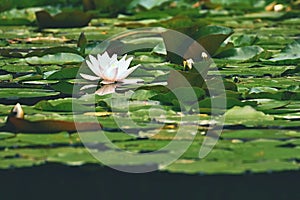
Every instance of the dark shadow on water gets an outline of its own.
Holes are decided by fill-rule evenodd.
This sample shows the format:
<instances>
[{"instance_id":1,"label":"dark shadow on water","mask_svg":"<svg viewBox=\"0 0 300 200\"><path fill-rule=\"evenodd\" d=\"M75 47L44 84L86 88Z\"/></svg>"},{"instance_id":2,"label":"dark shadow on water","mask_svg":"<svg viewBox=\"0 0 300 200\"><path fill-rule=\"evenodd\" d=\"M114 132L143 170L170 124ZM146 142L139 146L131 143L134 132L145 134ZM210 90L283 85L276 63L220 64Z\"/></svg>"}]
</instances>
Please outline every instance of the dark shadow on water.
<instances>
[{"instance_id":1,"label":"dark shadow on water","mask_svg":"<svg viewBox=\"0 0 300 200\"><path fill-rule=\"evenodd\" d=\"M300 171L263 174L225 175L188 175L157 172L142 174L130 174L116 171L106 167L101 167L97 165L87 165L80 167L72 167L56 164L48 164L43 166L28 168L4 170L0 170L0 200L23 199L80 199L84 200L91 199L143 199L182 199L186 200L193 199L261 199L300 199L299 182L300 184Z\"/></svg>"}]
</instances>

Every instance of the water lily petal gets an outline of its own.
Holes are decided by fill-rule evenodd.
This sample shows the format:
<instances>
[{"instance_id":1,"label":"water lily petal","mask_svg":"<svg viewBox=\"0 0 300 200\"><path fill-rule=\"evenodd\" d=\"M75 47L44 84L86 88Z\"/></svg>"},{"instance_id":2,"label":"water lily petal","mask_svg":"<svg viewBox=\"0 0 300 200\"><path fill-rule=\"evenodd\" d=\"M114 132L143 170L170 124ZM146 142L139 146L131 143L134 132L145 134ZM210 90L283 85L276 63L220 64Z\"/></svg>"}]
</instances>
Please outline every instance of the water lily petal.
<instances>
[{"instance_id":1,"label":"water lily petal","mask_svg":"<svg viewBox=\"0 0 300 200\"><path fill-rule=\"evenodd\" d=\"M123 81L122 79L122 84L126 85L127 84L131 84L142 83L145 81L142 79L124 79Z\"/></svg>"},{"instance_id":2,"label":"water lily petal","mask_svg":"<svg viewBox=\"0 0 300 200\"><path fill-rule=\"evenodd\" d=\"M118 67L119 65L119 70L117 78L120 79L121 76L122 78L124 73L125 74L133 58L133 57L130 58L126 60L125 59L126 54L119 62Z\"/></svg>"},{"instance_id":3,"label":"water lily petal","mask_svg":"<svg viewBox=\"0 0 300 200\"><path fill-rule=\"evenodd\" d=\"M110 57L107 51L105 51L102 55L102 59L106 60L110 60ZM99 55L100 55L100 54L99 53Z\"/></svg>"},{"instance_id":4,"label":"water lily petal","mask_svg":"<svg viewBox=\"0 0 300 200\"><path fill-rule=\"evenodd\" d=\"M122 61L122 62L126 60L127 54L126 54L118 61Z\"/></svg>"},{"instance_id":5,"label":"water lily petal","mask_svg":"<svg viewBox=\"0 0 300 200\"><path fill-rule=\"evenodd\" d=\"M100 68L96 65L95 65L91 62L87 60L86 61L86 62L88 66L93 73L98 76L102 75L101 74Z\"/></svg>"},{"instance_id":6,"label":"water lily petal","mask_svg":"<svg viewBox=\"0 0 300 200\"><path fill-rule=\"evenodd\" d=\"M89 55L89 58L93 65L96 65L94 66L98 65L98 61L97 58L93 57L95 56Z\"/></svg>"},{"instance_id":7,"label":"water lily petal","mask_svg":"<svg viewBox=\"0 0 300 200\"><path fill-rule=\"evenodd\" d=\"M111 80L117 81L117 77L119 69L118 68L117 66L115 69L114 67L112 71L111 72Z\"/></svg>"},{"instance_id":8,"label":"water lily petal","mask_svg":"<svg viewBox=\"0 0 300 200\"><path fill-rule=\"evenodd\" d=\"M111 58L110 59L110 64L112 64L116 62L117 62L117 54L113 54Z\"/></svg>"},{"instance_id":9,"label":"water lily petal","mask_svg":"<svg viewBox=\"0 0 300 200\"><path fill-rule=\"evenodd\" d=\"M117 81L117 78L116 80L118 73L118 67L109 67L111 68L106 69L103 74L103 78L104 80L113 81Z\"/></svg>"},{"instance_id":10,"label":"water lily petal","mask_svg":"<svg viewBox=\"0 0 300 200\"><path fill-rule=\"evenodd\" d=\"M128 69L128 70L119 77L117 78L120 80L122 80L129 76L132 72L140 66L142 65L139 65L141 64L137 65Z\"/></svg>"},{"instance_id":11,"label":"water lily petal","mask_svg":"<svg viewBox=\"0 0 300 200\"><path fill-rule=\"evenodd\" d=\"M118 62L118 66L120 67L124 67L126 63L126 59L127 55L126 53ZM128 69L128 66L127 67Z\"/></svg>"},{"instance_id":12,"label":"water lily petal","mask_svg":"<svg viewBox=\"0 0 300 200\"><path fill-rule=\"evenodd\" d=\"M86 85L80 88L80 90L83 90L97 87L99 85L89 84L91 85Z\"/></svg>"},{"instance_id":13,"label":"water lily petal","mask_svg":"<svg viewBox=\"0 0 300 200\"><path fill-rule=\"evenodd\" d=\"M112 81L104 80L99 83L104 84L106 85L115 83L115 81Z\"/></svg>"},{"instance_id":14,"label":"water lily petal","mask_svg":"<svg viewBox=\"0 0 300 200\"><path fill-rule=\"evenodd\" d=\"M93 76L86 74L84 74L80 73L80 76L85 79L88 80L94 81L99 80L102 78L94 76Z\"/></svg>"},{"instance_id":15,"label":"water lily petal","mask_svg":"<svg viewBox=\"0 0 300 200\"><path fill-rule=\"evenodd\" d=\"M127 68L128 68L131 62L133 59L133 57L129 57L125 62L125 65L128 66Z\"/></svg>"},{"instance_id":16,"label":"water lily petal","mask_svg":"<svg viewBox=\"0 0 300 200\"><path fill-rule=\"evenodd\" d=\"M99 64L99 67L100 65L103 71L110 67L110 63L111 59L108 54L109 53L105 52L101 55L102 54L98 54L97 56Z\"/></svg>"}]
</instances>

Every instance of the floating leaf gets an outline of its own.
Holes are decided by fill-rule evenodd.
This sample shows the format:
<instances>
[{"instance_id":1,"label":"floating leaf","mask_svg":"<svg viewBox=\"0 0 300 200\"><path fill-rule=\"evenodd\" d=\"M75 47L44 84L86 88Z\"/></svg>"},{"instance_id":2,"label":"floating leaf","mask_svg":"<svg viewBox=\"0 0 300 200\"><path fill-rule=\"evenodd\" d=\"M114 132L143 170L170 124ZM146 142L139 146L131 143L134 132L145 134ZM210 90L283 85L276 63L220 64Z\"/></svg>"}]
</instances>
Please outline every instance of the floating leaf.
<instances>
[{"instance_id":1,"label":"floating leaf","mask_svg":"<svg viewBox=\"0 0 300 200\"><path fill-rule=\"evenodd\" d=\"M39 28L43 29L44 28L67 28L80 27L87 26L91 19L91 15L87 13L85 13L81 11L65 11L54 16L52 16L46 11L37 11L36 14L37 21Z\"/></svg>"},{"instance_id":2,"label":"floating leaf","mask_svg":"<svg viewBox=\"0 0 300 200\"><path fill-rule=\"evenodd\" d=\"M254 102L242 102L239 100L235 98L229 97L225 98L225 97L220 96L218 97L214 97L213 101L214 100L216 102L221 102L220 104L221 106L223 101L224 103L226 100L226 109L231 108L235 106L241 106L250 105L254 106L257 104ZM210 108L212 107L211 103L212 99L210 98L206 98L203 100L199 101L198 105L200 108L201 111L201 108ZM217 104L214 106L218 106ZM222 109L222 106L221 107Z\"/></svg>"},{"instance_id":3,"label":"floating leaf","mask_svg":"<svg viewBox=\"0 0 300 200\"><path fill-rule=\"evenodd\" d=\"M25 57L31 57L36 56L40 57L44 56L48 54L67 53L77 54L79 55L80 53L75 49L70 47L64 46L61 46L57 47L52 47L41 50L35 50L25 55Z\"/></svg>"},{"instance_id":4,"label":"floating leaf","mask_svg":"<svg viewBox=\"0 0 300 200\"><path fill-rule=\"evenodd\" d=\"M7 75L0 75L0 81L10 81L14 78L13 77L11 74L5 74Z\"/></svg>"},{"instance_id":5,"label":"floating leaf","mask_svg":"<svg viewBox=\"0 0 300 200\"><path fill-rule=\"evenodd\" d=\"M257 60L264 51L265 50L258 46L244 46L246 47L242 47L230 49L220 53L220 54L217 55L218 58L222 58L241 62L253 60Z\"/></svg>"},{"instance_id":6,"label":"floating leaf","mask_svg":"<svg viewBox=\"0 0 300 200\"><path fill-rule=\"evenodd\" d=\"M247 35L243 34L244 35L241 35L233 40L233 43L235 47L248 46L250 46L254 44L258 39L258 37L256 36L251 35Z\"/></svg>"},{"instance_id":7,"label":"floating leaf","mask_svg":"<svg viewBox=\"0 0 300 200\"><path fill-rule=\"evenodd\" d=\"M287 45L279 54L275 54L272 59L267 60L273 62L280 64L295 64L299 62L300 58L300 40L297 40L293 42L292 43Z\"/></svg>"},{"instance_id":8,"label":"floating leaf","mask_svg":"<svg viewBox=\"0 0 300 200\"><path fill-rule=\"evenodd\" d=\"M203 89L195 87L194 88L180 87L181 88L176 88L169 92L165 94L159 94L152 97L149 99L159 101L164 104L168 105L172 105L177 109L182 107L183 105L182 109L189 111L192 106L196 103L198 99L203 98L205 94L205 92Z\"/></svg>"},{"instance_id":9,"label":"floating leaf","mask_svg":"<svg viewBox=\"0 0 300 200\"><path fill-rule=\"evenodd\" d=\"M258 123L263 124L265 120L266 121L273 121L274 119L274 117L269 115L267 115L260 111L256 111L255 109L250 106L241 107L237 106L236 106L226 111L225 115L226 123L237 124L243 124L248 122L253 123Z\"/></svg>"},{"instance_id":10,"label":"floating leaf","mask_svg":"<svg viewBox=\"0 0 300 200\"><path fill-rule=\"evenodd\" d=\"M56 53L58 54L50 55L45 55L41 57L35 57L37 56L26 58L25 59L26 62L32 65L46 65L55 64L59 65L68 64L80 63L84 61L84 58L79 55L70 53Z\"/></svg>"},{"instance_id":11,"label":"floating leaf","mask_svg":"<svg viewBox=\"0 0 300 200\"><path fill-rule=\"evenodd\" d=\"M223 138L230 139L240 139L246 141L247 141L250 139L258 139L262 138L275 139L289 139L295 137L300 137L300 133L296 131L291 130L291 131L286 130L268 129L253 129L255 130L249 129L243 129L241 130L227 130L223 132L221 137Z\"/></svg>"},{"instance_id":12,"label":"floating leaf","mask_svg":"<svg viewBox=\"0 0 300 200\"><path fill-rule=\"evenodd\" d=\"M176 63L181 64L183 60L176 57L182 56L186 59L193 58L194 61L198 62L202 60L201 53L205 51L212 55L216 52L224 40L228 37L233 33L232 29L220 26L206 26L201 28L191 36L195 41L199 42L201 46L200 46L191 39L184 35L179 34L176 32L168 30L162 33L162 37L163 37L167 52L168 52L168 59ZM176 43L174 42L175 38L177 41Z\"/></svg>"},{"instance_id":13,"label":"floating leaf","mask_svg":"<svg viewBox=\"0 0 300 200\"><path fill-rule=\"evenodd\" d=\"M244 10L255 9L264 8L265 4L265 1L261 1L245 0L241 1L237 0L211 0L210 2L217 5L221 5L227 8L228 9L240 9Z\"/></svg>"},{"instance_id":14,"label":"floating leaf","mask_svg":"<svg viewBox=\"0 0 300 200\"><path fill-rule=\"evenodd\" d=\"M51 84L50 87L52 88L56 91L58 91L65 94L69 94L69 95L73 94L74 84L68 82L62 81L57 82L59 83ZM77 90L79 89L75 90L75 91L79 91Z\"/></svg>"},{"instance_id":15,"label":"floating leaf","mask_svg":"<svg viewBox=\"0 0 300 200\"><path fill-rule=\"evenodd\" d=\"M290 170L299 170L296 164L285 161L275 159L273 160L254 162L243 163L240 161L233 161L229 162L223 161L208 161L180 160L169 166L165 169L162 170L177 173L182 172L190 174L200 174L198 173L205 174L240 174L245 173L250 171L256 173L275 171L282 171L287 169ZM224 152L222 156L226 155Z\"/></svg>"},{"instance_id":16,"label":"floating leaf","mask_svg":"<svg viewBox=\"0 0 300 200\"><path fill-rule=\"evenodd\" d=\"M25 98L43 97L54 96L58 95L60 93L49 90L41 89L27 88L2 88L0 91L0 98L3 99L15 100Z\"/></svg>"},{"instance_id":17,"label":"floating leaf","mask_svg":"<svg viewBox=\"0 0 300 200\"><path fill-rule=\"evenodd\" d=\"M196 39L204 48L210 55L214 55L214 54L219 48L223 42L227 38L232 34L233 34L233 30L229 28L221 26L206 26L204 27L199 29L192 37Z\"/></svg>"},{"instance_id":18,"label":"floating leaf","mask_svg":"<svg viewBox=\"0 0 300 200\"><path fill-rule=\"evenodd\" d=\"M45 163L45 161L22 158L14 158L10 159L0 159L1 161L0 168L3 169L16 168L27 167L31 167L40 165Z\"/></svg>"},{"instance_id":19,"label":"floating leaf","mask_svg":"<svg viewBox=\"0 0 300 200\"><path fill-rule=\"evenodd\" d=\"M300 65L295 68L293 69L288 69L281 74L281 76L296 75L300 73Z\"/></svg>"},{"instance_id":20,"label":"floating leaf","mask_svg":"<svg viewBox=\"0 0 300 200\"><path fill-rule=\"evenodd\" d=\"M136 91L135 92L132 96L131 99L136 100L148 100L152 97L158 93L152 90L141 90L141 89Z\"/></svg>"},{"instance_id":21,"label":"floating leaf","mask_svg":"<svg viewBox=\"0 0 300 200\"><path fill-rule=\"evenodd\" d=\"M284 91L279 91L275 93L274 92L270 93L271 92L264 92L258 93L246 94L246 98L251 99L257 99L259 98L264 99L268 99L285 100L300 100L300 92Z\"/></svg>"},{"instance_id":22,"label":"floating leaf","mask_svg":"<svg viewBox=\"0 0 300 200\"><path fill-rule=\"evenodd\" d=\"M69 147L67 148L61 148L53 149L49 151L49 156L47 157L47 161L50 162L56 162L63 163L67 165L74 166L80 166L86 163L99 163L99 161L92 156L85 148L77 148Z\"/></svg>"},{"instance_id":23,"label":"floating leaf","mask_svg":"<svg viewBox=\"0 0 300 200\"><path fill-rule=\"evenodd\" d=\"M35 14L34 16L35 11L39 10L39 8L34 8L18 9L14 9L16 8L0 13L1 22L0 23L2 25L9 25L7 26L13 25L17 26L18 25L32 25L32 22L35 18ZM2 6L6 3L2 1L0 2ZM1 11L1 7L0 9Z\"/></svg>"},{"instance_id":24,"label":"floating leaf","mask_svg":"<svg viewBox=\"0 0 300 200\"><path fill-rule=\"evenodd\" d=\"M194 73L190 71L183 71L177 70L179 71L171 70L170 73L169 77L167 81L168 85L169 88L173 89L181 87L186 87L190 86L193 87L197 87L201 88L203 86L204 82L204 77L199 73L198 72Z\"/></svg>"},{"instance_id":25,"label":"floating leaf","mask_svg":"<svg viewBox=\"0 0 300 200\"><path fill-rule=\"evenodd\" d=\"M71 106L76 106L76 111L79 112L89 112L93 111L93 107L92 109L91 106L86 106L75 102L71 102L74 100L66 98L68 99L61 99L45 101L41 101L37 103L34 107L36 109L42 110L45 111L67 112L71 112L73 111L73 107Z\"/></svg>"},{"instance_id":26,"label":"floating leaf","mask_svg":"<svg viewBox=\"0 0 300 200\"><path fill-rule=\"evenodd\" d=\"M138 5L143 7L149 10L155 7L159 6L164 3L167 2L171 1L169 0L150 0L146 1L140 0L134 0L130 3L130 7L136 7Z\"/></svg>"},{"instance_id":27,"label":"floating leaf","mask_svg":"<svg viewBox=\"0 0 300 200\"><path fill-rule=\"evenodd\" d=\"M76 78L79 68L77 67L65 67L67 68L63 68L63 69L50 74L49 76L48 76L43 77L46 78L48 80L59 80L68 79L72 79Z\"/></svg>"}]
</instances>

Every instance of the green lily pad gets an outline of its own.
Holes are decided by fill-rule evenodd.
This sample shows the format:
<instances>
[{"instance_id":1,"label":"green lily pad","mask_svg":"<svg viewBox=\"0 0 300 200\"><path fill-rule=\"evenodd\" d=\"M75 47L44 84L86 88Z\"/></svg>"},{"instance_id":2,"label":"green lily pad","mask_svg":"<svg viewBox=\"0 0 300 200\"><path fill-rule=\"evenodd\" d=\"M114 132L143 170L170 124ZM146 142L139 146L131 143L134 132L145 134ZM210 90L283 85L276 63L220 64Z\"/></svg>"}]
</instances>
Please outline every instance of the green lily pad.
<instances>
[{"instance_id":1,"label":"green lily pad","mask_svg":"<svg viewBox=\"0 0 300 200\"><path fill-rule=\"evenodd\" d=\"M141 90L143 89L139 90L135 91L136 92L132 95L131 99L136 100L149 100L149 99L157 94L158 93L152 90Z\"/></svg>"},{"instance_id":2,"label":"green lily pad","mask_svg":"<svg viewBox=\"0 0 300 200\"><path fill-rule=\"evenodd\" d=\"M57 162L66 164L72 166L79 166L88 163L101 163L93 157L85 148L76 148L68 147L66 148L58 148L49 150L49 156L45 159L49 162Z\"/></svg>"},{"instance_id":3,"label":"green lily pad","mask_svg":"<svg viewBox=\"0 0 300 200\"><path fill-rule=\"evenodd\" d=\"M89 13L85 13L81 11L66 11L58 14L54 16L52 16L46 11L38 11L37 13L36 11L36 16L38 25L41 29L46 28L64 28L81 27L85 26L89 23L91 19L91 15Z\"/></svg>"},{"instance_id":4,"label":"green lily pad","mask_svg":"<svg viewBox=\"0 0 300 200\"><path fill-rule=\"evenodd\" d=\"M134 0L130 3L130 7L136 7L138 5L143 7L149 10L155 7L159 6L164 3L167 2L171 1L169 0L151 0L147 1L139 0Z\"/></svg>"},{"instance_id":5,"label":"green lily pad","mask_svg":"<svg viewBox=\"0 0 300 200\"><path fill-rule=\"evenodd\" d=\"M10 81L14 78L13 77L11 74L5 74L7 75L0 75L0 81Z\"/></svg>"},{"instance_id":6,"label":"green lily pad","mask_svg":"<svg viewBox=\"0 0 300 200\"><path fill-rule=\"evenodd\" d=\"M263 124L264 121L273 121L274 119L274 117L269 115L267 115L260 111L256 111L255 109L250 106L238 107L240 106L236 106L228 110L227 110L224 116L225 116L225 123L228 124L228 123L233 124L243 124L248 122L255 123Z\"/></svg>"},{"instance_id":7,"label":"green lily pad","mask_svg":"<svg viewBox=\"0 0 300 200\"><path fill-rule=\"evenodd\" d=\"M75 64L80 63L84 61L84 58L77 54L67 53L56 53L58 54L50 55L45 55L41 57L35 57L37 56L26 58L25 59L26 62L32 65L48 65L55 64L59 65L70 64Z\"/></svg>"},{"instance_id":8,"label":"green lily pad","mask_svg":"<svg viewBox=\"0 0 300 200\"><path fill-rule=\"evenodd\" d=\"M0 90L0 98L3 99L16 100L24 98L45 97L54 96L55 96L59 94L58 92L55 92L51 90L40 89L26 88L4 88Z\"/></svg>"},{"instance_id":9,"label":"green lily pad","mask_svg":"<svg viewBox=\"0 0 300 200\"><path fill-rule=\"evenodd\" d=\"M56 134L19 134L15 137L19 140L25 143L29 143L32 145L53 145L64 144L69 145L73 142L70 138L68 133L66 132L62 133Z\"/></svg>"},{"instance_id":10,"label":"green lily pad","mask_svg":"<svg viewBox=\"0 0 300 200\"><path fill-rule=\"evenodd\" d=\"M80 55L80 53L74 48L69 47L65 46L61 46L57 47L52 47L40 50L36 50L29 53L24 56L27 57L32 57L36 56L41 57L49 54L66 53L71 53Z\"/></svg>"},{"instance_id":11,"label":"green lily pad","mask_svg":"<svg viewBox=\"0 0 300 200\"><path fill-rule=\"evenodd\" d=\"M76 77L78 73L79 67L67 67L60 70L61 71L57 71L55 72L50 74L49 76L45 75L44 79L45 78L48 80L59 80L68 79L72 79L76 78Z\"/></svg>"},{"instance_id":12,"label":"green lily pad","mask_svg":"<svg viewBox=\"0 0 300 200\"><path fill-rule=\"evenodd\" d=\"M1 159L0 166L1 169L19 168L24 167L31 167L40 165L45 163L45 161L35 160L28 159L24 158L14 158L12 159Z\"/></svg>"},{"instance_id":13,"label":"green lily pad","mask_svg":"<svg viewBox=\"0 0 300 200\"><path fill-rule=\"evenodd\" d=\"M252 60L258 60L259 57L264 51L265 50L258 46L244 46L246 47L241 47L227 50L217 55L218 58L223 58L225 59L238 61L240 62Z\"/></svg>"},{"instance_id":14,"label":"green lily pad","mask_svg":"<svg viewBox=\"0 0 300 200\"><path fill-rule=\"evenodd\" d=\"M179 56L184 56L185 59L188 59L192 57L197 61L202 60L201 53L205 50L211 55L213 55L221 45L223 41L227 38L233 33L232 29L226 27L218 26L205 26L192 32L188 31L193 39L198 42L201 46L196 43L192 43L192 39L187 37L188 36L181 35L176 32L168 30L161 34L163 38L166 47L167 53L167 58L175 63L182 64L183 60ZM186 51L184 55L177 55L176 53L181 52ZM178 42L174 43L174 37ZM188 49L182 49L183 47ZM186 23L185 21L182 23Z\"/></svg>"},{"instance_id":15,"label":"green lily pad","mask_svg":"<svg viewBox=\"0 0 300 200\"><path fill-rule=\"evenodd\" d=\"M159 167L159 171L176 173L205 174L225 174L266 173L291 170L299 170L300 127L299 40L299 14L296 3L276 2L293 10L279 12L265 11L265 6L272 2L248 0L242 1L238 0L184 1L161 1L119 0L115 1L103 0L54 0L50 2L43 0L36 1L28 0L0 0L1 6L0 21L0 100L0 126L4 126L8 115L16 102L21 103L27 120L31 121L46 120L55 120L89 122L93 118L103 124L104 130L99 138L99 132L85 132L80 135L76 133L71 135L66 132L50 134L0 133L0 169L28 167L52 163L75 166L81 166L89 163L103 165L89 153L83 145L82 138L90 145L92 154L109 158L108 165L132 167L151 164L147 159L135 159L131 156L120 156L120 150L142 154L156 151L173 141L191 142L190 146L178 160L168 166L161 164L167 159L161 154L152 164ZM92 52L98 51L97 46L103 41L123 31L129 30L129 35L133 33L131 29L151 26L164 27L179 31L200 42L206 50L192 48L183 56L178 58L170 56L169 47L173 45L173 50L181 50L189 44L170 34L161 34L136 39L135 35L109 43L110 50L134 55L131 65L143 65L130 75L144 79L144 84L119 86L114 95L97 96L86 94L94 91L78 90L88 82L75 79L79 65L84 61L84 56ZM196 64L188 74L203 61L201 55L203 51L211 53L215 63L205 67L201 65L199 69L205 68L208 72L205 81L217 92L223 90L217 86L224 82L225 89L222 96L215 95L208 98L208 84L202 84L199 76L190 76L190 84L201 89L195 92L196 100L186 90L176 87L164 86L172 75L169 70L183 70L183 59L193 58ZM199 152L205 140L215 136L215 126L219 116L211 116L211 105L212 99L217 103L216 108L221 120L225 112L226 121L217 143L209 154L204 159L199 159ZM183 111L171 90L176 88L182 97ZM38 19L43 30L37 30L35 12L46 9L48 13L42 12ZM174 76L172 81L182 87L181 79ZM150 49L136 49L143 44L149 45ZM184 129L184 134L176 138L179 128ZM73 11L83 6L85 13ZM86 26L81 28L55 28L75 26ZM88 23L85 16L94 17ZM136 50L130 52L124 52L132 47ZM73 90L80 92L73 97ZM190 131L193 126L199 131ZM227 105L221 106L226 99ZM106 137L111 141L103 142ZM110 101L115 101L116 105L112 105ZM113 145L121 149L114 149Z\"/></svg>"},{"instance_id":16,"label":"green lily pad","mask_svg":"<svg viewBox=\"0 0 300 200\"><path fill-rule=\"evenodd\" d=\"M297 164L284 161L273 160L249 163L241 163L237 161L235 162L227 162L199 161L178 160L177 162L173 164L162 170L171 172L176 173L182 172L190 174L200 174L198 173L205 174L239 174L249 172L249 171L258 173L261 172L278 171L282 171L286 169L291 170L298 170L299 168Z\"/></svg>"},{"instance_id":17,"label":"green lily pad","mask_svg":"<svg viewBox=\"0 0 300 200\"><path fill-rule=\"evenodd\" d=\"M300 98L300 92L282 91L282 90L275 93L266 92L256 93L248 94L247 93L246 98L253 99L258 99L256 98L264 99L268 99L285 100L299 100Z\"/></svg>"},{"instance_id":18,"label":"green lily pad","mask_svg":"<svg viewBox=\"0 0 300 200\"><path fill-rule=\"evenodd\" d=\"M204 48L210 55L214 55L214 54L219 48L225 39L227 39L232 33L233 35L233 30L229 28L221 26L205 26L207 27L200 28L198 32L193 36Z\"/></svg>"},{"instance_id":19,"label":"green lily pad","mask_svg":"<svg viewBox=\"0 0 300 200\"><path fill-rule=\"evenodd\" d=\"M65 94L69 94L69 95L73 94L74 84L67 82L63 81L59 81L58 83L51 84L50 87L54 89L56 91L58 91Z\"/></svg>"},{"instance_id":20,"label":"green lily pad","mask_svg":"<svg viewBox=\"0 0 300 200\"><path fill-rule=\"evenodd\" d=\"M227 0L213 0L210 2L217 5L221 5L227 7L225 8L236 9L252 9L263 8L265 6L265 2L263 1L257 1L247 0L243 1L231 0L225 1Z\"/></svg>"},{"instance_id":21,"label":"green lily pad","mask_svg":"<svg viewBox=\"0 0 300 200\"><path fill-rule=\"evenodd\" d=\"M221 102L220 104L221 106L223 101L224 103L226 100L226 109L231 108L235 106L243 106L250 105L254 106L257 104L254 102L243 102L235 98L231 97L225 97L227 98L220 96L222 97L214 97L214 101L217 102ZM198 105L200 108L201 111L201 108L211 108L212 104L211 103L212 99L210 98L206 98L200 101L199 101ZM222 109L222 106L219 107ZM217 106L218 109L218 105L214 105Z\"/></svg>"},{"instance_id":22,"label":"green lily pad","mask_svg":"<svg viewBox=\"0 0 300 200\"><path fill-rule=\"evenodd\" d=\"M165 94L158 94L150 98L152 100L160 101L162 103L168 105L172 105L176 107L176 108L180 108L182 104L182 107L183 105L185 109L189 110L191 106L195 104L199 99L204 97L205 93L205 92L203 89L199 88L188 88L183 87L179 88L176 88L169 92ZM194 95L193 93L194 91Z\"/></svg>"},{"instance_id":23,"label":"green lily pad","mask_svg":"<svg viewBox=\"0 0 300 200\"><path fill-rule=\"evenodd\" d=\"M240 36L234 39L233 42L233 43L235 47L250 46L254 44L258 39L258 37L257 36L249 35L240 35Z\"/></svg>"},{"instance_id":24,"label":"green lily pad","mask_svg":"<svg viewBox=\"0 0 300 200\"><path fill-rule=\"evenodd\" d=\"M275 54L272 59L267 60L273 62L280 64L294 64L299 62L300 58L300 40L297 40L293 42L285 47L279 54Z\"/></svg>"},{"instance_id":25,"label":"green lily pad","mask_svg":"<svg viewBox=\"0 0 300 200\"><path fill-rule=\"evenodd\" d=\"M69 98L65 98L67 99L61 99L45 101L41 101L37 103L34 107L36 109L47 111L66 112L72 112L73 110L72 106L76 106L76 111L79 112L84 112L93 111L93 108L89 107L91 106L87 106L74 102L73 101L73 100Z\"/></svg>"},{"instance_id":26,"label":"green lily pad","mask_svg":"<svg viewBox=\"0 0 300 200\"><path fill-rule=\"evenodd\" d=\"M7 138L14 137L15 134L12 133L0 132L0 140Z\"/></svg>"},{"instance_id":27,"label":"green lily pad","mask_svg":"<svg viewBox=\"0 0 300 200\"><path fill-rule=\"evenodd\" d=\"M273 129L265 130L267 129L256 129L252 130L246 129L244 130L235 130L225 131L223 132L221 137L223 138L230 139L239 139L243 140L256 139L262 138L273 139L287 139L295 137L300 137L300 132L298 131L279 130Z\"/></svg>"},{"instance_id":28,"label":"green lily pad","mask_svg":"<svg viewBox=\"0 0 300 200\"><path fill-rule=\"evenodd\" d=\"M269 110L273 110L273 112L275 108L276 109L284 108L290 104L291 104L291 101L281 101L270 99L264 99L262 100L258 100L258 104L257 109L265 112L265 111Z\"/></svg>"}]
</instances>

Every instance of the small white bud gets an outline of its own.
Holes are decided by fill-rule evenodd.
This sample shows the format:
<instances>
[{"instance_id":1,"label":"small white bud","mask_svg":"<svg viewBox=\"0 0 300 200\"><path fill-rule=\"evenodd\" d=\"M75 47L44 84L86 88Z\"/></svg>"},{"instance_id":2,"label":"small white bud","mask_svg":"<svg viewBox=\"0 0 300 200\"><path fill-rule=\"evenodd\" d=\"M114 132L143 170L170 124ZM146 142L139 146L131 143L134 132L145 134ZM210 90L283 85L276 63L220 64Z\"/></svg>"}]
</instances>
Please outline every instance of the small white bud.
<instances>
[{"instance_id":1,"label":"small white bud","mask_svg":"<svg viewBox=\"0 0 300 200\"><path fill-rule=\"evenodd\" d=\"M184 68L187 66L189 69L192 69L192 66L194 63L193 59L190 58L188 59L184 61L183 60Z\"/></svg>"},{"instance_id":2,"label":"small white bud","mask_svg":"<svg viewBox=\"0 0 300 200\"><path fill-rule=\"evenodd\" d=\"M187 63L187 67L188 65L189 69L192 69L192 65L194 64L193 58L192 60L191 58L186 61Z\"/></svg>"},{"instance_id":3,"label":"small white bud","mask_svg":"<svg viewBox=\"0 0 300 200\"><path fill-rule=\"evenodd\" d=\"M204 59L208 59L208 55L204 52L202 52L201 57Z\"/></svg>"},{"instance_id":4,"label":"small white bud","mask_svg":"<svg viewBox=\"0 0 300 200\"><path fill-rule=\"evenodd\" d=\"M274 6L274 10L275 12L279 12L283 10L284 8L285 7L281 4L277 4Z\"/></svg>"}]
</instances>

